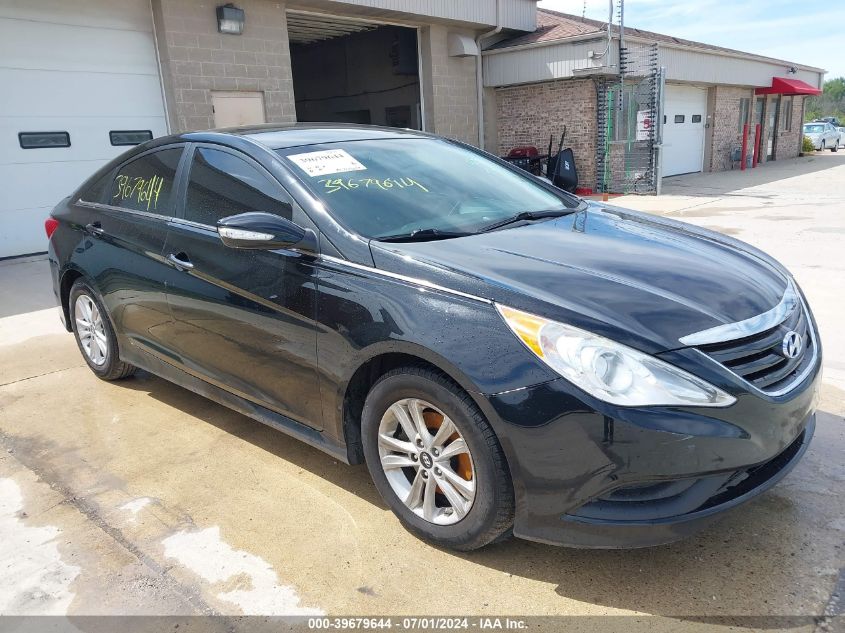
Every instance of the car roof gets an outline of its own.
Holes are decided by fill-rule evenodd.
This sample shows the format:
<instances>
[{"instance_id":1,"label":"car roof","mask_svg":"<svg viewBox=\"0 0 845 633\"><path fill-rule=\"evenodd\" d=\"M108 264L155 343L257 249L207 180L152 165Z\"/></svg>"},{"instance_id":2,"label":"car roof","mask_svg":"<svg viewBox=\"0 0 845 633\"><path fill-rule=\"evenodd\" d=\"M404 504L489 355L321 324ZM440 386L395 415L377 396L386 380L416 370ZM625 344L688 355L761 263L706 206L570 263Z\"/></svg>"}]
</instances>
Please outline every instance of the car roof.
<instances>
[{"instance_id":1,"label":"car roof","mask_svg":"<svg viewBox=\"0 0 845 633\"><path fill-rule=\"evenodd\" d=\"M335 123L296 123L287 125L281 124L269 124L223 128L199 132L190 132L163 139L156 139L160 142L172 142L180 140L195 141L220 141L222 136L243 137L274 150L325 143L381 139L412 138L430 138L431 135L415 130L366 125Z\"/></svg>"}]
</instances>

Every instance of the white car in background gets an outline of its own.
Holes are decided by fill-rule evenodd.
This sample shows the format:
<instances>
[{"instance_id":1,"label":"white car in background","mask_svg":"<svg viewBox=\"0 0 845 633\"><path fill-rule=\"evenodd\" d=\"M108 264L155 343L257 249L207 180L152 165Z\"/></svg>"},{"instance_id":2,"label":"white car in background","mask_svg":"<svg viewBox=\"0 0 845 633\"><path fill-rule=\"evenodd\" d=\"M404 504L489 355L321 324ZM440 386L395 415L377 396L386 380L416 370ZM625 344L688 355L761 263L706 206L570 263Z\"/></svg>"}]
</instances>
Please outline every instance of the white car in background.
<instances>
[{"instance_id":1,"label":"white car in background","mask_svg":"<svg viewBox=\"0 0 845 633\"><path fill-rule=\"evenodd\" d=\"M811 139L815 148L817 151L829 149L833 152L837 151L841 141L841 136L839 131L831 124L827 122L815 121L817 122L805 123L803 127L803 131L804 135Z\"/></svg>"},{"instance_id":2,"label":"white car in background","mask_svg":"<svg viewBox=\"0 0 845 633\"><path fill-rule=\"evenodd\" d=\"M845 127L838 127L836 128L839 133L839 139L838 146L841 147L845 147Z\"/></svg>"}]
</instances>

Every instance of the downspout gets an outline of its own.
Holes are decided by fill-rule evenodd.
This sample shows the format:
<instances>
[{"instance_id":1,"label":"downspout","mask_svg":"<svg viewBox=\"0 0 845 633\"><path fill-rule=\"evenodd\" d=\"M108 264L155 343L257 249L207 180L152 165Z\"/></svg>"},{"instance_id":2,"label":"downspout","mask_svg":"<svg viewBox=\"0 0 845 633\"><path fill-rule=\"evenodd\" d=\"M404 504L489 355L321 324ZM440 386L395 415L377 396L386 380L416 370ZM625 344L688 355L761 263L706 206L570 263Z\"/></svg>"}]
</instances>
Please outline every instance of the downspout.
<instances>
[{"instance_id":1,"label":"downspout","mask_svg":"<svg viewBox=\"0 0 845 633\"><path fill-rule=\"evenodd\" d=\"M475 39L477 50L476 70L477 106L478 146L481 150L485 150L484 112L483 97L483 66L481 42L485 39L501 32L503 28L501 24L501 0L496 0L496 27L488 32L478 35Z\"/></svg>"}]
</instances>

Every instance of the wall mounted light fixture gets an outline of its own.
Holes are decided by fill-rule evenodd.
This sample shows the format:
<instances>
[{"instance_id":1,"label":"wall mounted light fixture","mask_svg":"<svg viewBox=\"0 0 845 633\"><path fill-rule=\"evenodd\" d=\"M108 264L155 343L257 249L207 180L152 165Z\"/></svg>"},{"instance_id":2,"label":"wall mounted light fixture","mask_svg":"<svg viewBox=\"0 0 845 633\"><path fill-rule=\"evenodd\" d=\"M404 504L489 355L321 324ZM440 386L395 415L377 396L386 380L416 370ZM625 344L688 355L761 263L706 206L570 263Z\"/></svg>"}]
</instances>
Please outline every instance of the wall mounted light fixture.
<instances>
[{"instance_id":1,"label":"wall mounted light fixture","mask_svg":"<svg viewBox=\"0 0 845 633\"><path fill-rule=\"evenodd\" d=\"M245 16L244 10L236 7L233 4L229 3L222 6L218 6L216 10L218 25L218 30L221 33L234 34L240 35L243 31Z\"/></svg>"}]
</instances>

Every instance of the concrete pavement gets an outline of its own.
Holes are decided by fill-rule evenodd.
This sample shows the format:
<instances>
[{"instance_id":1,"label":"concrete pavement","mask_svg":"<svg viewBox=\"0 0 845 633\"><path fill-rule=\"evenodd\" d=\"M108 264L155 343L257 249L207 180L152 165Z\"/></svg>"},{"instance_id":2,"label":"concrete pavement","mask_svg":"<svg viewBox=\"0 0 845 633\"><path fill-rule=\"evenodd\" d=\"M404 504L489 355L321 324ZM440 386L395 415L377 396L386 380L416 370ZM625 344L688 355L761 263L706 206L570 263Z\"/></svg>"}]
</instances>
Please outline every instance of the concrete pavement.
<instances>
[{"instance_id":1,"label":"concrete pavement","mask_svg":"<svg viewBox=\"0 0 845 633\"><path fill-rule=\"evenodd\" d=\"M816 438L804 460L784 482L700 535L670 546L635 551L578 551L513 540L467 555L434 549L406 533L379 498L364 467L348 467L311 448L163 380L144 374L116 383L101 382L85 367L71 335L62 330L52 300L46 260L0 262L0 614L248 614L613 615L664 616L648 625L662 630L710 630L702 616L817 615L836 608L831 594L845 564L845 425L845 338L840 334L845 223L845 155L825 155L768 165L753 172L687 176L670 180L660 198L619 198L612 203L656 211L729 233L763 248L788 265L805 290L819 320L825 347L825 378ZM748 628L779 628L777 621L766 620Z\"/></svg>"}]
</instances>

